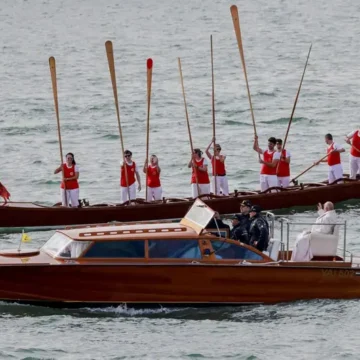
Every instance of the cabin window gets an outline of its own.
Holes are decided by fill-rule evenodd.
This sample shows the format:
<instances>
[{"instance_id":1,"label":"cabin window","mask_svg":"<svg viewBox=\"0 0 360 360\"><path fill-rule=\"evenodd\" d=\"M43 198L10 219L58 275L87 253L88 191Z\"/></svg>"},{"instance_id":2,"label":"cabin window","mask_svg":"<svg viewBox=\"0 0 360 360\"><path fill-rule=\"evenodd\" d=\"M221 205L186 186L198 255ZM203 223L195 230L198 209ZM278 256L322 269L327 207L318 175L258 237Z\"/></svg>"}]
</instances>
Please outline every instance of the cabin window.
<instances>
[{"instance_id":1,"label":"cabin window","mask_svg":"<svg viewBox=\"0 0 360 360\"><path fill-rule=\"evenodd\" d=\"M255 252L240 245L223 241L217 240L212 240L211 243L216 255L216 259L232 259L255 260L261 260L264 258Z\"/></svg>"},{"instance_id":2,"label":"cabin window","mask_svg":"<svg viewBox=\"0 0 360 360\"><path fill-rule=\"evenodd\" d=\"M42 250L47 252L56 257L73 258L78 258L82 253L89 245L92 242L88 241L75 241L61 233L57 232L43 245Z\"/></svg>"},{"instance_id":3,"label":"cabin window","mask_svg":"<svg viewBox=\"0 0 360 360\"><path fill-rule=\"evenodd\" d=\"M144 258L145 254L144 242L143 240L137 241L103 241L95 242L84 255L84 257L99 258Z\"/></svg>"},{"instance_id":4,"label":"cabin window","mask_svg":"<svg viewBox=\"0 0 360 360\"><path fill-rule=\"evenodd\" d=\"M201 259L201 252L199 246L198 240L189 240L181 239L183 240L169 239L164 240L149 240L149 258L180 258L197 259Z\"/></svg>"}]
</instances>

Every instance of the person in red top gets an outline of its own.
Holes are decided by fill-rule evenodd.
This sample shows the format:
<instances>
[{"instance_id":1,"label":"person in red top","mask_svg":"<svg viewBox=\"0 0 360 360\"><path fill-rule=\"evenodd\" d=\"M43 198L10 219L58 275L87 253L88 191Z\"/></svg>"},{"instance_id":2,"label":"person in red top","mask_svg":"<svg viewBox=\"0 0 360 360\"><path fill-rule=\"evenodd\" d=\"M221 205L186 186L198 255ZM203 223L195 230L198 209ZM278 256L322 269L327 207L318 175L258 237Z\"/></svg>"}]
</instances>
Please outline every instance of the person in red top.
<instances>
[{"instance_id":1,"label":"person in red top","mask_svg":"<svg viewBox=\"0 0 360 360\"><path fill-rule=\"evenodd\" d=\"M282 146L283 142L282 139L276 139L276 148L278 153L279 151L280 155L280 160L277 166L277 170L278 186L281 187L285 188L289 186L290 180L290 163L291 153L287 150L283 149Z\"/></svg>"},{"instance_id":2,"label":"person in red top","mask_svg":"<svg viewBox=\"0 0 360 360\"><path fill-rule=\"evenodd\" d=\"M79 175L79 168L74 159L74 154L69 152L66 156L66 162L55 169L54 174L61 173L63 168L64 172L64 178L61 184L61 192L62 206L66 206L77 207L79 206L79 185L78 181Z\"/></svg>"},{"instance_id":3,"label":"person in red top","mask_svg":"<svg viewBox=\"0 0 360 360\"><path fill-rule=\"evenodd\" d=\"M202 152L200 149L196 148L193 153L192 159L188 162L188 167L192 169L191 186L192 190L192 197L195 198L203 194L210 194L210 182L208 174L208 163L206 159L202 156Z\"/></svg>"},{"instance_id":4,"label":"person in red top","mask_svg":"<svg viewBox=\"0 0 360 360\"><path fill-rule=\"evenodd\" d=\"M140 176L138 168L136 164L132 159L132 152L126 149L124 153L125 161L125 167L123 161L121 164L121 174L120 178L121 196L123 203L129 200L129 193L130 195L130 200L136 199L136 191L135 176L138 183L138 191L141 191L141 183ZM125 168L127 172L127 180L126 182Z\"/></svg>"},{"instance_id":5,"label":"person in red top","mask_svg":"<svg viewBox=\"0 0 360 360\"><path fill-rule=\"evenodd\" d=\"M345 152L345 149L341 146L337 144L333 141L333 136L330 134L325 134L325 143L328 145L327 150L328 157L320 162L327 162L329 166L328 173L328 180L329 184L330 184L339 179L343 178L343 168L341 162L340 153ZM317 161L316 165L320 164ZM342 184L342 181L337 182Z\"/></svg>"},{"instance_id":6,"label":"person in red top","mask_svg":"<svg viewBox=\"0 0 360 360\"><path fill-rule=\"evenodd\" d=\"M206 149L205 152L207 156L211 161L212 165L212 173L213 177L212 186L212 190L214 194L228 196L229 194L229 190L225 167L225 162L226 156L221 154L221 147L219 144L215 144L215 139L213 138L211 142ZM215 148L215 157L209 152L210 146L214 143ZM215 187L215 180L216 182L216 190Z\"/></svg>"},{"instance_id":7,"label":"person in red top","mask_svg":"<svg viewBox=\"0 0 360 360\"><path fill-rule=\"evenodd\" d=\"M258 153L263 155L263 159L259 159L260 164L262 164L260 175L260 183L261 191L265 191L269 188L278 186L278 181L277 177L276 172L277 165L280 159L280 153L275 150L276 139L273 137L268 138L268 149L264 151L264 150L259 147L258 142L258 138L256 135L254 142L253 149Z\"/></svg>"},{"instance_id":8,"label":"person in red top","mask_svg":"<svg viewBox=\"0 0 360 360\"><path fill-rule=\"evenodd\" d=\"M349 144L352 145L350 152L349 158L350 166L350 178L352 179L356 179L357 172L358 174L360 170L360 131L359 129L351 132L345 137L345 141Z\"/></svg>"},{"instance_id":9,"label":"person in red top","mask_svg":"<svg viewBox=\"0 0 360 360\"><path fill-rule=\"evenodd\" d=\"M158 163L158 159L156 155L151 155L150 160L150 164L148 164L148 160L146 158L143 170L144 173L147 174L147 186L148 184L146 199L149 202L153 200L161 200L162 196L162 189L160 180L160 176L161 170Z\"/></svg>"}]
</instances>

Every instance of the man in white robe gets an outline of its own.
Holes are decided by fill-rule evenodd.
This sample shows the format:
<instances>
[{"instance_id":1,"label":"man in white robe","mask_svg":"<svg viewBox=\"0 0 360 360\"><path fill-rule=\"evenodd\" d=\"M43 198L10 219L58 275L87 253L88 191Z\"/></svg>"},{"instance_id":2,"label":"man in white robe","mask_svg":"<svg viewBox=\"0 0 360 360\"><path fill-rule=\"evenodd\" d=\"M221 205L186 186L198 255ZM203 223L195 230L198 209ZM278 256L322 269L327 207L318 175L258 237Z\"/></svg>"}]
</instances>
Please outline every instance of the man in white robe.
<instances>
[{"instance_id":1,"label":"man in white robe","mask_svg":"<svg viewBox=\"0 0 360 360\"><path fill-rule=\"evenodd\" d=\"M297 238L292 254L291 261L310 261L313 256L311 251L310 242L311 233L333 234L335 223L337 223L337 216L332 202L326 202L323 210L320 202L318 205L318 212L319 216L316 220L316 223L312 227L311 231L303 231Z\"/></svg>"}]
</instances>

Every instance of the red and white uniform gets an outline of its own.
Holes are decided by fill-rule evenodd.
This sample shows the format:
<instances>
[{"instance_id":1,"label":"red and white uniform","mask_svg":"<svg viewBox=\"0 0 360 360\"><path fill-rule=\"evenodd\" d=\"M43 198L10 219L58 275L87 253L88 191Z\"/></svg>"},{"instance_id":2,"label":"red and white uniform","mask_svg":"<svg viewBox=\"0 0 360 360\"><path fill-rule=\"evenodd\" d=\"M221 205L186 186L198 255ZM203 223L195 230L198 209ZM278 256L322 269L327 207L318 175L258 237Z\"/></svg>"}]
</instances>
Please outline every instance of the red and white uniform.
<instances>
[{"instance_id":1,"label":"red and white uniform","mask_svg":"<svg viewBox=\"0 0 360 360\"><path fill-rule=\"evenodd\" d=\"M262 164L260 175L260 183L261 191L264 191L271 187L277 187L278 185L278 181L276 173L276 167L271 167L265 164ZM264 150L266 151L262 151L263 157L264 162L272 163L274 159L275 160L280 160L280 153L276 151Z\"/></svg>"},{"instance_id":2,"label":"red and white uniform","mask_svg":"<svg viewBox=\"0 0 360 360\"><path fill-rule=\"evenodd\" d=\"M195 198L203 194L209 194L210 192L210 183L209 176L207 171L202 171L197 168L192 167L191 187L192 189L192 197ZM204 158L199 159L201 160L193 160L196 166L199 167L208 166L208 161ZM199 195L198 191L198 187L199 187L200 193ZM196 171L196 176L195 174ZM198 186L197 184L198 181Z\"/></svg>"},{"instance_id":3,"label":"red and white uniform","mask_svg":"<svg viewBox=\"0 0 360 360\"><path fill-rule=\"evenodd\" d=\"M359 130L355 130L350 133L346 136L350 139L352 139L352 146L350 152L349 158L350 170L350 178L352 179L356 179L356 175L360 170L360 152L357 150L360 150L360 132Z\"/></svg>"},{"instance_id":4,"label":"red and white uniform","mask_svg":"<svg viewBox=\"0 0 360 360\"><path fill-rule=\"evenodd\" d=\"M62 205L64 206L79 207L79 184L77 179L73 179L75 180L70 180L65 182L65 187L62 180L61 185L60 194L61 192ZM66 162L63 165L64 174L64 178L71 178L75 176L75 173L79 173L79 169L78 165L71 165L69 168Z\"/></svg>"},{"instance_id":5,"label":"red and white uniform","mask_svg":"<svg viewBox=\"0 0 360 360\"><path fill-rule=\"evenodd\" d=\"M229 194L228 180L226 175L225 162L220 160L219 156L214 157L213 155L211 159L212 167L212 173L213 177L212 182L212 190L214 194L228 196ZM224 158L225 158L225 155L220 155ZM215 187L215 180L216 182L216 190Z\"/></svg>"},{"instance_id":6,"label":"red and white uniform","mask_svg":"<svg viewBox=\"0 0 360 360\"><path fill-rule=\"evenodd\" d=\"M343 177L343 170L341 162L340 154L341 153L337 152L330 153L334 150L339 150L343 149L343 147L338 145L334 142L328 146L327 151L329 155L327 158L327 162L329 166L328 177L329 184L333 183L334 181Z\"/></svg>"},{"instance_id":7,"label":"red and white uniform","mask_svg":"<svg viewBox=\"0 0 360 360\"><path fill-rule=\"evenodd\" d=\"M137 172L138 174L138 168L135 162L131 161L132 162L126 162L125 168L122 161L121 164L121 174L120 178L121 196L123 202L126 202L129 198L129 192L130 194L130 200L136 199L136 187L135 178ZM125 169L126 167L127 177L129 187L129 191L127 186L125 173Z\"/></svg>"},{"instance_id":8,"label":"red and white uniform","mask_svg":"<svg viewBox=\"0 0 360 360\"><path fill-rule=\"evenodd\" d=\"M161 200L162 196L162 189L160 179L160 173L157 166L148 165L147 172L147 178L148 176L147 184L148 188L147 189L147 201L149 202L153 200Z\"/></svg>"},{"instance_id":9,"label":"red and white uniform","mask_svg":"<svg viewBox=\"0 0 360 360\"><path fill-rule=\"evenodd\" d=\"M290 164L280 158L280 160L276 169L277 169L278 186L281 187L285 188L289 186L290 180ZM287 150L283 149L280 154L281 157L287 158L291 158L291 153Z\"/></svg>"}]
</instances>

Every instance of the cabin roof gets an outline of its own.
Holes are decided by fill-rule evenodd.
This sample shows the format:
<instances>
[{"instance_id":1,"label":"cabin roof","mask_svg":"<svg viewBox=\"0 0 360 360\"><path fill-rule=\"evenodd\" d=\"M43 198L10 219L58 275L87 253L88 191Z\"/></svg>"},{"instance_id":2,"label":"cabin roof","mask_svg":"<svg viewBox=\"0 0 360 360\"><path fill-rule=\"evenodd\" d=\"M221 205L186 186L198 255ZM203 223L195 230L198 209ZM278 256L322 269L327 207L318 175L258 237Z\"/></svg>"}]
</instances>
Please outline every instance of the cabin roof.
<instances>
[{"instance_id":1,"label":"cabin roof","mask_svg":"<svg viewBox=\"0 0 360 360\"><path fill-rule=\"evenodd\" d=\"M122 225L106 226L77 228L65 230L59 230L57 231L75 240L82 240L86 241L91 240L116 240L134 238L163 238L176 237L180 232L182 237L198 237L195 231L190 227L178 224L179 223L158 223L156 224L144 224Z\"/></svg>"}]
</instances>

